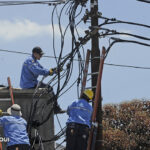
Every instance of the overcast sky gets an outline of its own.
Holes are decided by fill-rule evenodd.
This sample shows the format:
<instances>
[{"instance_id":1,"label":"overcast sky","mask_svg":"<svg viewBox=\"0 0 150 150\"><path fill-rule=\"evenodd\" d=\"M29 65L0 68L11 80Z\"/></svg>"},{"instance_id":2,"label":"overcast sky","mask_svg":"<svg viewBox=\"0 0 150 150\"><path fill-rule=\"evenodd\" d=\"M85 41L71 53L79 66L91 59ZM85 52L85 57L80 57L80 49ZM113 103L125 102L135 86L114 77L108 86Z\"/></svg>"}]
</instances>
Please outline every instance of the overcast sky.
<instances>
[{"instance_id":1,"label":"overcast sky","mask_svg":"<svg viewBox=\"0 0 150 150\"><path fill-rule=\"evenodd\" d=\"M0 49L5 50L19 51L22 52L31 53L32 48L35 46L40 46L44 51L46 55L53 56L52 41L52 36L51 15L53 6L43 5L27 5L23 6L0 6ZM126 68L110 66L105 65L104 68L102 83L102 88L103 104L108 103L119 103L127 100L138 99L150 99L150 81L150 70L142 69ZM139 2L135 0L99 0L99 11L102 12L103 16L110 18L115 18L121 20L140 23L150 25L149 13L150 11L150 4ZM120 43L113 46L108 55L105 62L110 63L122 65L128 65L146 67L150 67L150 48L139 45L126 43ZM13 87L19 88L20 75L22 63L29 56L26 55L11 53L0 51L0 84L7 85L7 77L10 76ZM114 29L121 32L126 32L143 36L150 37L150 29L129 25L120 24L116 25L109 25L109 28ZM66 109L69 104L75 99L77 98L76 85L67 93L58 100L62 108ZM45 68L50 68L56 66L55 60L53 59L43 57L40 62ZM60 35L58 27L58 23L56 18L54 23L55 27L55 33L57 54L59 54L60 46ZM68 32L65 41L66 39L65 53L70 52L71 43L70 36ZM61 22L63 30L65 28L68 21L68 15L63 13ZM84 30L87 29L90 24L82 24L77 27L78 28L81 36L84 35ZM101 39L100 42L100 50L103 46L108 47L109 39L106 38L105 40ZM129 39L131 37L126 36L120 36L120 38ZM75 75L76 73L74 69L72 81L76 78ZM84 48L90 48L90 42ZM64 120L68 117L65 116L62 124L66 124ZM87 3L87 7L89 10L89 3ZM81 15L81 18L84 14L84 11Z\"/></svg>"}]
</instances>

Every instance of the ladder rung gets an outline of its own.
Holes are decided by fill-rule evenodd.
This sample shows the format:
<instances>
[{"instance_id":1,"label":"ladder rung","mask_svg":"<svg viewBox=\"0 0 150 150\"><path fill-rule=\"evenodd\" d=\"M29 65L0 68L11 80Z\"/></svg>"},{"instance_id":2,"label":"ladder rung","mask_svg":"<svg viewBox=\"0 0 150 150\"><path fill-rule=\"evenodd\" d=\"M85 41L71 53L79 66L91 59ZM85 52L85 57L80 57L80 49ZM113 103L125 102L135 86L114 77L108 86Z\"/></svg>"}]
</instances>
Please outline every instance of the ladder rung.
<instances>
[{"instance_id":1,"label":"ladder rung","mask_svg":"<svg viewBox=\"0 0 150 150\"><path fill-rule=\"evenodd\" d=\"M95 86L91 87L87 87L84 89L92 89L97 87Z\"/></svg>"},{"instance_id":2,"label":"ladder rung","mask_svg":"<svg viewBox=\"0 0 150 150\"><path fill-rule=\"evenodd\" d=\"M100 72L95 72L94 73L90 73L87 75L96 75Z\"/></svg>"},{"instance_id":3,"label":"ladder rung","mask_svg":"<svg viewBox=\"0 0 150 150\"><path fill-rule=\"evenodd\" d=\"M100 55L99 57L94 57L91 59L89 60L100 59Z\"/></svg>"}]
</instances>

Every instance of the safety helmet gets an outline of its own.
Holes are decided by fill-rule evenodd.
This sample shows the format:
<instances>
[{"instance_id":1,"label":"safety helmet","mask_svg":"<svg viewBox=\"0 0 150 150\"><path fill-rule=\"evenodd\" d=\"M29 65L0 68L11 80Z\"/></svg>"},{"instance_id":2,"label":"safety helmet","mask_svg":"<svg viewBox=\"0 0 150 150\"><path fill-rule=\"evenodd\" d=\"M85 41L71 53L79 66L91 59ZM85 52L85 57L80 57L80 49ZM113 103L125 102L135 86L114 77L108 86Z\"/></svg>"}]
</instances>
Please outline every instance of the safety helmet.
<instances>
[{"instance_id":1,"label":"safety helmet","mask_svg":"<svg viewBox=\"0 0 150 150\"><path fill-rule=\"evenodd\" d=\"M87 89L85 90L84 90L83 94L85 94L91 101L93 98L94 94L92 90L88 89Z\"/></svg>"},{"instance_id":2,"label":"safety helmet","mask_svg":"<svg viewBox=\"0 0 150 150\"><path fill-rule=\"evenodd\" d=\"M34 47L32 51L32 53L37 53L42 56L44 54L41 48L37 46L38 47Z\"/></svg>"}]
</instances>

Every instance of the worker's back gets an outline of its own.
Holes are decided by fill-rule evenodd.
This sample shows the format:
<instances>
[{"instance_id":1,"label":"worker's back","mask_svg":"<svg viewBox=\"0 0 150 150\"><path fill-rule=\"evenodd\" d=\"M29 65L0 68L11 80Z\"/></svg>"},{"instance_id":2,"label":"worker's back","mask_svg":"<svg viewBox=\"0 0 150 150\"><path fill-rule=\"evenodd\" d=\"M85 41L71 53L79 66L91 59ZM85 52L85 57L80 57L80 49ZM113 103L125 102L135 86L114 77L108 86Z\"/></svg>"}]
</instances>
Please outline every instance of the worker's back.
<instances>
[{"instance_id":1,"label":"worker's back","mask_svg":"<svg viewBox=\"0 0 150 150\"><path fill-rule=\"evenodd\" d=\"M0 125L3 127L4 131L5 137L9 138L9 143L8 141L7 146L18 144L26 144L30 145L29 142L28 134L27 133L26 129L27 123L22 117L18 116L2 116L4 117L0 117Z\"/></svg>"}]
</instances>

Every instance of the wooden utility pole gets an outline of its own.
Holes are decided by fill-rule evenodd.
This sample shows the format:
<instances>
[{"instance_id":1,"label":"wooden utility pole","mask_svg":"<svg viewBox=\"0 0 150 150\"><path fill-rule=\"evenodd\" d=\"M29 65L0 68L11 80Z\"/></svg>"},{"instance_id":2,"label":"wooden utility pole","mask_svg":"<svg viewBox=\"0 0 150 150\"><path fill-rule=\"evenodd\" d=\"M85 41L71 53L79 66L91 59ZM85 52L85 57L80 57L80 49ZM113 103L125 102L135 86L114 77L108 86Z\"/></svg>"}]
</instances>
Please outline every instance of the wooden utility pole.
<instances>
[{"instance_id":1,"label":"wooden utility pole","mask_svg":"<svg viewBox=\"0 0 150 150\"><path fill-rule=\"evenodd\" d=\"M95 86L96 88L98 74L94 74L97 73L99 69L100 59L97 57L100 57L99 43L98 30L97 33L92 37L91 42L91 64L92 80L92 87L94 88L92 88L95 94L96 89ZM102 150L102 101L101 96L98 104L97 113L97 119L96 119L98 123L98 127L96 141L95 150ZM97 21L99 20L98 17L98 0L91 0L91 27L97 27L99 22Z\"/></svg>"},{"instance_id":2,"label":"wooden utility pole","mask_svg":"<svg viewBox=\"0 0 150 150\"><path fill-rule=\"evenodd\" d=\"M99 69L100 59L97 57L100 57L99 43L98 30L97 33L92 36L91 41L91 72L93 73L97 73ZM91 12L90 10L91 18L91 27L95 27L98 26L98 0L91 0ZM94 93L95 93L96 89L97 88L93 88L96 87L98 74L93 74L92 77L92 85Z\"/></svg>"}]
</instances>

